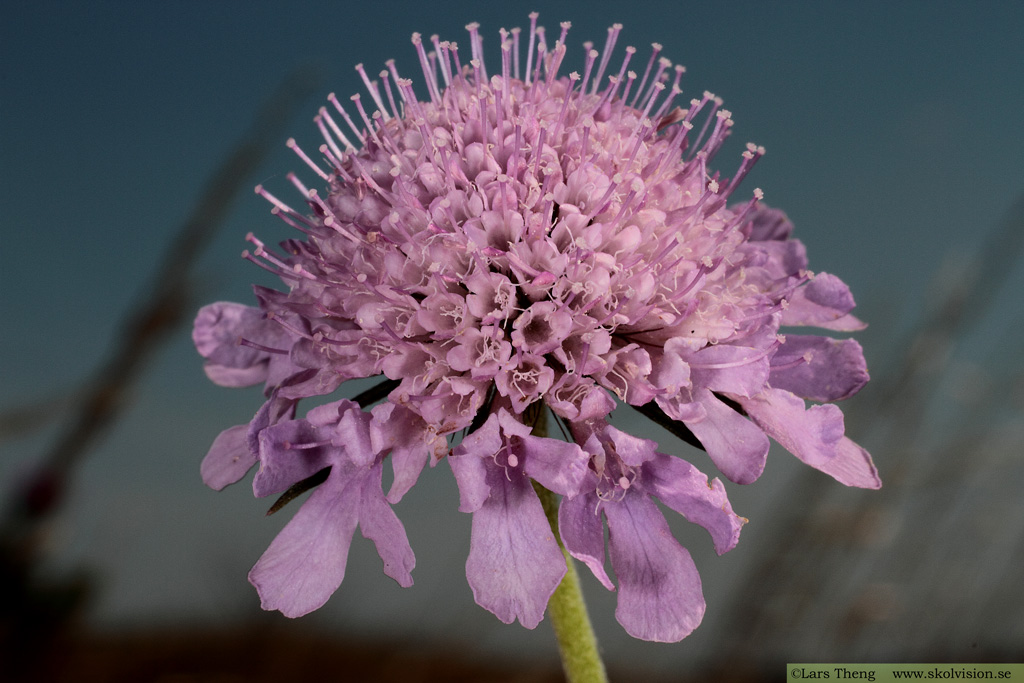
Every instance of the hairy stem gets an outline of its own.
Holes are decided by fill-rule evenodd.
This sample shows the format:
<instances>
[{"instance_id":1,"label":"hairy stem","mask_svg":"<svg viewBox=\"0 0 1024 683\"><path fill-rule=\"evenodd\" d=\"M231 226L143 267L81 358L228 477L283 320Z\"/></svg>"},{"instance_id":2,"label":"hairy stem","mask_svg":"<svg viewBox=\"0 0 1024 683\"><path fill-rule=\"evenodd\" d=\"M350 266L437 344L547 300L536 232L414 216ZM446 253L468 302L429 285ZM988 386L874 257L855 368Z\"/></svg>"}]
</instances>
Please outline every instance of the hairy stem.
<instances>
[{"instance_id":1,"label":"hairy stem","mask_svg":"<svg viewBox=\"0 0 1024 683\"><path fill-rule=\"evenodd\" d=\"M573 683L606 682L607 678L603 663L598 652L597 642L588 615L574 561L562 545L557 528L558 501L556 495L534 482L534 487L540 498L551 527L566 559L567 572L549 601L548 610L556 637L567 681Z\"/></svg>"},{"instance_id":2,"label":"hairy stem","mask_svg":"<svg viewBox=\"0 0 1024 683\"><path fill-rule=\"evenodd\" d=\"M534 481L533 486L539 497L553 533L566 560L567 572L548 603L548 611L557 640L564 670L568 683L606 683L607 677L584 601L574 561L562 544L558 528L558 514L559 502L556 495ZM533 434L540 436L546 435L546 414L542 413L534 423Z\"/></svg>"}]
</instances>

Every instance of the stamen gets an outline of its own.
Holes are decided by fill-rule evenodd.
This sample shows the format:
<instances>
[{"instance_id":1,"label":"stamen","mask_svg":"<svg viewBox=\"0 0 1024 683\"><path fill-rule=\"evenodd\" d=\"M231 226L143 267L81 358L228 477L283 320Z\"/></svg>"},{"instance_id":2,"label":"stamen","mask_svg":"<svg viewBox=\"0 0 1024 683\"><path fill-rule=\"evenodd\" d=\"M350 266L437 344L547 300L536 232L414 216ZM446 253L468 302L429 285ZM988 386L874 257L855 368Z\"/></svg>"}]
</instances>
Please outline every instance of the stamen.
<instances>
[{"instance_id":1,"label":"stamen","mask_svg":"<svg viewBox=\"0 0 1024 683\"><path fill-rule=\"evenodd\" d=\"M628 106L636 108L635 107L640 94L643 90L655 61L663 46L658 43L652 43L652 52L651 57L645 70L643 78L642 78L636 94Z\"/></svg>"},{"instance_id":2,"label":"stamen","mask_svg":"<svg viewBox=\"0 0 1024 683\"><path fill-rule=\"evenodd\" d=\"M404 128L404 124L396 103L390 84L389 78L390 74L388 70L385 69L380 72L379 76L383 82L384 86L392 112L393 118L397 120L400 126Z\"/></svg>"},{"instance_id":3,"label":"stamen","mask_svg":"<svg viewBox=\"0 0 1024 683\"><path fill-rule=\"evenodd\" d=\"M526 69L526 76L525 85L531 85L532 66L535 43L537 35L537 20L539 13L535 11L529 14L530 24L531 24L527 54Z\"/></svg>"},{"instance_id":4,"label":"stamen","mask_svg":"<svg viewBox=\"0 0 1024 683\"><path fill-rule=\"evenodd\" d=\"M419 59L431 101L435 104L440 104L441 100L434 70L430 68L428 59L422 44L421 34L415 31L412 35L412 43L416 48Z\"/></svg>"},{"instance_id":5,"label":"stamen","mask_svg":"<svg viewBox=\"0 0 1024 683\"><path fill-rule=\"evenodd\" d=\"M314 117L314 121L326 143L333 152L336 158L340 159L344 154L328 130L323 116L319 115ZM320 111L324 111L323 107Z\"/></svg>"},{"instance_id":6,"label":"stamen","mask_svg":"<svg viewBox=\"0 0 1024 683\"><path fill-rule=\"evenodd\" d=\"M364 69L362 64L356 64L355 69L360 75L365 85L376 105L386 121L390 118L389 114L381 98L379 90L375 82L371 81L368 77Z\"/></svg>"},{"instance_id":7,"label":"stamen","mask_svg":"<svg viewBox=\"0 0 1024 683\"><path fill-rule=\"evenodd\" d=\"M334 93L330 93L328 96L328 101L332 103L336 109L350 127L361 144L365 144L365 139L363 134L356 126L348 114L343 108Z\"/></svg>"},{"instance_id":8,"label":"stamen","mask_svg":"<svg viewBox=\"0 0 1024 683\"><path fill-rule=\"evenodd\" d=\"M330 176L325 172L303 152L296 142L294 138L289 138L286 143L286 146L293 150L297 155L325 181L330 182Z\"/></svg>"},{"instance_id":9,"label":"stamen","mask_svg":"<svg viewBox=\"0 0 1024 683\"><path fill-rule=\"evenodd\" d=\"M264 189L264 187L260 184L254 188L255 193L284 212L291 215L299 215L292 208Z\"/></svg>"},{"instance_id":10,"label":"stamen","mask_svg":"<svg viewBox=\"0 0 1024 683\"><path fill-rule=\"evenodd\" d=\"M663 57L659 61L659 68L650 86L644 96L641 102L647 102L652 96L656 97L654 93L656 86L661 85L661 89L664 90L664 84L662 81L662 77L665 70L671 65L671 61ZM650 107L648 103L647 107L648 111Z\"/></svg>"},{"instance_id":11,"label":"stamen","mask_svg":"<svg viewBox=\"0 0 1024 683\"><path fill-rule=\"evenodd\" d=\"M621 98L621 101L624 105L628 98L630 90L637 77L636 73L631 70L627 72L627 81L625 89Z\"/></svg>"},{"instance_id":12,"label":"stamen","mask_svg":"<svg viewBox=\"0 0 1024 683\"><path fill-rule=\"evenodd\" d=\"M331 116L325 107L321 107L318 112L319 114L338 138L345 146L349 152L355 152L357 149L344 134Z\"/></svg>"},{"instance_id":13,"label":"stamen","mask_svg":"<svg viewBox=\"0 0 1024 683\"><path fill-rule=\"evenodd\" d=\"M283 448L287 450L301 450L317 448L332 445L332 440L328 439L323 441L303 444L295 444L288 441L283 441L282 444Z\"/></svg>"},{"instance_id":14,"label":"stamen","mask_svg":"<svg viewBox=\"0 0 1024 683\"><path fill-rule=\"evenodd\" d=\"M596 94L598 88L610 58L619 34L623 27L621 23L616 23L608 28L606 42L602 52L601 60L593 84L591 94Z\"/></svg>"},{"instance_id":15,"label":"stamen","mask_svg":"<svg viewBox=\"0 0 1024 683\"><path fill-rule=\"evenodd\" d=\"M758 361L773 353L781 344L777 338L768 347L751 357L736 361L721 363L708 363L704 364L698 363L689 363L691 369L703 369L707 370L726 369L747 365Z\"/></svg>"},{"instance_id":16,"label":"stamen","mask_svg":"<svg viewBox=\"0 0 1024 683\"><path fill-rule=\"evenodd\" d=\"M585 93L589 78L595 61L598 56L598 52L593 49L589 49L586 56L584 75L580 87L580 91L581 95Z\"/></svg>"},{"instance_id":17,"label":"stamen","mask_svg":"<svg viewBox=\"0 0 1024 683\"><path fill-rule=\"evenodd\" d=\"M632 55L636 53L636 48L628 45L625 49L625 56L623 62L617 75L609 77L609 86L605 90L594 109L595 112L606 102L614 98L619 86L622 81Z\"/></svg>"},{"instance_id":18,"label":"stamen","mask_svg":"<svg viewBox=\"0 0 1024 683\"><path fill-rule=\"evenodd\" d=\"M478 30L480 25L476 22L472 22L465 27L470 34L471 55L473 60L478 61L477 70L477 83L486 83L488 80L485 67L482 46L482 38Z\"/></svg>"},{"instance_id":19,"label":"stamen","mask_svg":"<svg viewBox=\"0 0 1024 683\"><path fill-rule=\"evenodd\" d=\"M273 348L256 343L242 337L238 337L237 344L240 346L244 346L271 354L282 355L287 355L291 352L289 350Z\"/></svg>"},{"instance_id":20,"label":"stamen","mask_svg":"<svg viewBox=\"0 0 1024 683\"><path fill-rule=\"evenodd\" d=\"M376 133L375 129L361 103L361 98L358 93L353 95L349 98L355 105L357 110L366 126L367 131L376 145L382 149L385 147Z\"/></svg>"},{"instance_id":21,"label":"stamen","mask_svg":"<svg viewBox=\"0 0 1024 683\"><path fill-rule=\"evenodd\" d=\"M451 64L449 60L449 43L446 41L439 41L439 36L433 34L431 38L438 56L438 61L443 79L446 87L450 86L452 77L451 70Z\"/></svg>"},{"instance_id":22,"label":"stamen","mask_svg":"<svg viewBox=\"0 0 1024 683\"><path fill-rule=\"evenodd\" d=\"M520 79L520 72L519 68L520 56L520 45L519 41L521 29L518 27L511 28L511 32L513 43L513 75L516 80Z\"/></svg>"}]
</instances>

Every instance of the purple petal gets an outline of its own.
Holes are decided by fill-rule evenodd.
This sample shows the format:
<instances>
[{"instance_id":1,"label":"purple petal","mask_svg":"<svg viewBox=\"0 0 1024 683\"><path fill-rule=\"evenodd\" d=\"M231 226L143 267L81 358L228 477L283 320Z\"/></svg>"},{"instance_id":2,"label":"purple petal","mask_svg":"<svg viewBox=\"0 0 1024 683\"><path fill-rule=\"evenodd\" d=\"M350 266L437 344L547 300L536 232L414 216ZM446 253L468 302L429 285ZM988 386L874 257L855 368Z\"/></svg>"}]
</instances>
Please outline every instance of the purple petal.
<instances>
[{"instance_id":1,"label":"purple petal","mask_svg":"<svg viewBox=\"0 0 1024 683\"><path fill-rule=\"evenodd\" d=\"M717 467L727 478L736 483L745 484L755 481L763 471L770 446L769 439L761 429L705 389L693 391L694 398L704 409L704 418L696 421L685 421L686 425L700 441Z\"/></svg>"},{"instance_id":2,"label":"purple petal","mask_svg":"<svg viewBox=\"0 0 1024 683\"><path fill-rule=\"evenodd\" d=\"M658 452L654 458L643 466L643 485L667 506L682 515L691 522L703 526L712 537L716 551L719 555L733 548L739 540L740 530L747 520L734 514L721 481L716 479L709 482L707 476L685 460Z\"/></svg>"},{"instance_id":3,"label":"purple petal","mask_svg":"<svg viewBox=\"0 0 1024 683\"><path fill-rule=\"evenodd\" d=\"M832 321L827 321L816 323L816 326L825 329L843 332L850 332L862 330L866 328L868 324L851 314L847 314Z\"/></svg>"},{"instance_id":4,"label":"purple petal","mask_svg":"<svg viewBox=\"0 0 1024 683\"><path fill-rule=\"evenodd\" d=\"M239 340L245 331L258 327L263 319L263 314L260 309L231 302L217 302L200 308L194 323L192 335L193 343L201 356L218 364L227 364L237 367L245 367L259 361L265 354L256 349L238 344Z\"/></svg>"},{"instance_id":5,"label":"purple petal","mask_svg":"<svg viewBox=\"0 0 1024 683\"><path fill-rule=\"evenodd\" d=\"M324 427L335 428L344 414L351 410L360 410L359 405L349 399L343 399L312 408L306 413L306 420L317 427Z\"/></svg>"},{"instance_id":6,"label":"purple petal","mask_svg":"<svg viewBox=\"0 0 1024 683\"><path fill-rule=\"evenodd\" d=\"M204 371L209 380L218 385L231 388L246 387L265 382L268 377L268 364L258 362L253 365L241 368L236 368L208 363L204 364Z\"/></svg>"},{"instance_id":7,"label":"purple petal","mask_svg":"<svg viewBox=\"0 0 1024 683\"><path fill-rule=\"evenodd\" d=\"M839 444L836 457L822 464L818 469L830 475L845 486L873 489L881 488L882 483L869 453L845 435Z\"/></svg>"},{"instance_id":8,"label":"purple petal","mask_svg":"<svg viewBox=\"0 0 1024 683\"><path fill-rule=\"evenodd\" d=\"M492 414L482 426L464 439L448 459L450 465L456 478L460 493L460 512L476 512L484 505L491 493L488 477L488 464L492 464L491 459L502 446L497 414Z\"/></svg>"},{"instance_id":9,"label":"purple petal","mask_svg":"<svg viewBox=\"0 0 1024 683\"><path fill-rule=\"evenodd\" d=\"M615 590L614 585L604 569L605 559L605 542L603 532L603 524L599 506L599 500L594 492L589 492L570 499L563 498L559 510L559 530L566 549L573 557L587 565L598 580L609 590Z\"/></svg>"},{"instance_id":10,"label":"purple petal","mask_svg":"<svg viewBox=\"0 0 1024 683\"><path fill-rule=\"evenodd\" d=\"M248 448L246 437L249 425L235 426L223 431L215 439L201 465L201 473L204 483L217 492L241 479L256 462L256 457Z\"/></svg>"},{"instance_id":11,"label":"purple petal","mask_svg":"<svg viewBox=\"0 0 1024 683\"><path fill-rule=\"evenodd\" d=\"M358 482L347 483L333 473L326 482L317 488L281 532L249 573L249 580L258 590L264 610L280 610L287 617L299 617L321 607L339 586L344 578L349 548L357 524L360 495Z\"/></svg>"},{"instance_id":12,"label":"purple petal","mask_svg":"<svg viewBox=\"0 0 1024 683\"><path fill-rule=\"evenodd\" d=\"M844 434L844 421L842 411L834 405L816 405L807 409L802 399L787 391L779 389L770 389L751 399L738 399L752 420L781 445L806 464L821 470L836 469L835 458L839 457L838 446Z\"/></svg>"},{"instance_id":13,"label":"purple petal","mask_svg":"<svg viewBox=\"0 0 1024 683\"><path fill-rule=\"evenodd\" d=\"M415 565L415 558L407 537L404 527L384 497L381 487L382 463L378 463L371 468L368 475L361 477L362 487L361 492L362 496L359 512L359 527L364 537L373 541L384 564L383 571L405 588L413 584L411 572Z\"/></svg>"},{"instance_id":14,"label":"purple petal","mask_svg":"<svg viewBox=\"0 0 1024 683\"><path fill-rule=\"evenodd\" d=\"M769 276L776 280L795 275L808 267L806 248L800 240L790 239L783 241L760 242L749 244L744 251L758 253L761 257L756 259L755 264L763 258L764 262L759 264Z\"/></svg>"},{"instance_id":15,"label":"purple petal","mask_svg":"<svg viewBox=\"0 0 1024 683\"><path fill-rule=\"evenodd\" d=\"M528 475L549 490L567 497L572 497L576 495L587 472L590 455L583 451L577 444L549 438L531 437L522 438L521 450L525 457L525 469Z\"/></svg>"},{"instance_id":16,"label":"purple petal","mask_svg":"<svg viewBox=\"0 0 1024 683\"><path fill-rule=\"evenodd\" d=\"M368 467L375 461L376 455L370 434L370 424L372 416L358 408L355 403L351 405L354 406L344 410L338 423L334 443L341 444L348 458L356 465L362 467Z\"/></svg>"},{"instance_id":17,"label":"purple petal","mask_svg":"<svg viewBox=\"0 0 1024 683\"><path fill-rule=\"evenodd\" d=\"M204 368L209 378L219 385L231 387L245 387L265 381L268 376L268 363L272 354L239 343L243 339L274 349L280 350L285 358L291 344L282 328L276 324L268 322L260 309L229 302L218 302L204 307L198 312L193 329L193 341L198 351L206 360Z\"/></svg>"},{"instance_id":18,"label":"purple petal","mask_svg":"<svg viewBox=\"0 0 1024 683\"><path fill-rule=\"evenodd\" d=\"M308 369L291 375L281 382L282 386L280 393L282 398L298 399L329 394L335 390L343 381L352 377L343 375L336 369L322 370Z\"/></svg>"},{"instance_id":19,"label":"purple petal","mask_svg":"<svg viewBox=\"0 0 1024 683\"><path fill-rule=\"evenodd\" d=\"M840 340L819 336L787 335L786 341L773 356L770 380L772 387L789 391L804 398L819 402L837 401L850 397L862 388L869 378L862 348L859 343L851 339Z\"/></svg>"},{"instance_id":20,"label":"purple petal","mask_svg":"<svg viewBox=\"0 0 1024 683\"><path fill-rule=\"evenodd\" d=\"M675 337L666 342L662 353L653 353L652 358L652 371L649 379L655 387L665 390L669 395L675 395L681 387L686 387L690 385L690 368L677 349L680 338ZM691 352L687 349L684 355L691 355Z\"/></svg>"},{"instance_id":21,"label":"purple petal","mask_svg":"<svg viewBox=\"0 0 1024 683\"><path fill-rule=\"evenodd\" d=\"M289 399L280 398L278 392L274 391L264 403L250 422L246 435L246 443L254 458L258 457L260 449L259 436L260 432L270 426L294 417L297 401Z\"/></svg>"},{"instance_id":22,"label":"purple petal","mask_svg":"<svg viewBox=\"0 0 1024 683\"><path fill-rule=\"evenodd\" d=\"M675 396L668 398L656 397L655 401L665 414L675 420L689 424L692 421L699 421L705 419L706 411L700 403L692 399L692 392L688 389Z\"/></svg>"},{"instance_id":23,"label":"purple petal","mask_svg":"<svg viewBox=\"0 0 1024 683\"><path fill-rule=\"evenodd\" d=\"M673 537L666 521L657 506L644 494L629 492L621 501L603 506L609 527L609 545L612 564L619 582L619 593L616 618L630 635L640 639L659 642L677 642L692 632L701 622L705 609L699 574L689 554Z\"/></svg>"},{"instance_id":24,"label":"purple petal","mask_svg":"<svg viewBox=\"0 0 1024 683\"><path fill-rule=\"evenodd\" d=\"M796 289L789 299L787 308L783 311L782 324L786 326L796 325L825 327L836 324L851 325L858 321L852 316L846 316L856 305L848 287L836 276L826 273L819 273L804 286ZM860 329L860 327L848 328L844 329Z\"/></svg>"},{"instance_id":25,"label":"purple petal","mask_svg":"<svg viewBox=\"0 0 1024 683\"><path fill-rule=\"evenodd\" d=\"M505 624L518 619L525 628L535 628L542 619L547 603L566 571L565 559L555 539L540 502L527 477L512 469L510 481L502 468L491 468L490 477L491 496L473 515L470 553L466 563L467 577L477 603L492 612Z\"/></svg>"},{"instance_id":26,"label":"purple petal","mask_svg":"<svg viewBox=\"0 0 1024 683\"><path fill-rule=\"evenodd\" d=\"M505 435L512 440L513 447L517 455L522 456L526 473L546 488L556 493L566 496L575 496L583 479L587 474L590 455L576 444L556 439L531 436L531 428L524 425L504 409L499 409L499 422Z\"/></svg>"},{"instance_id":27,"label":"purple petal","mask_svg":"<svg viewBox=\"0 0 1024 683\"><path fill-rule=\"evenodd\" d=\"M690 365L690 379L695 387L705 387L710 390L745 396L750 396L760 391L767 381L769 372L769 360L767 355L762 349L727 345L710 345L690 355L687 359Z\"/></svg>"},{"instance_id":28,"label":"purple petal","mask_svg":"<svg viewBox=\"0 0 1024 683\"><path fill-rule=\"evenodd\" d=\"M601 425L602 438L608 438L613 445L615 453L629 466L638 467L655 456L657 444L653 441L635 436L606 424Z\"/></svg>"},{"instance_id":29,"label":"purple petal","mask_svg":"<svg viewBox=\"0 0 1024 683\"><path fill-rule=\"evenodd\" d=\"M330 445L307 448L303 446L324 441L324 431L302 419L287 421L264 429L258 434L260 467L253 481L254 496L261 497L283 492L296 483L333 464L338 458L338 449Z\"/></svg>"},{"instance_id":30,"label":"purple petal","mask_svg":"<svg viewBox=\"0 0 1024 683\"><path fill-rule=\"evenodd\" d=\"M385 403L375 407L372 411L373 419L370 428L373 450L378 453L390 452L394 476L387 498L390 503L397 504L416 482L432 450L427 441L426 425L422 419L410 410L391 403ZM446 445L442 438L437 445Z\"/></svg>"},{"instance_id":31,"label":"purple petal","mask_svg":"<svg viewBox=\"0 0 1024 683\"><path fill-rule=\"evenodd\" d=\"M585 421L603 418L615 408L615 403L607 390L597 385L589 377L583 378L576 374L567 372L562 375L545 397L545 401L555 414L571 421Z\"/></svg>"},{"instance_id":32,"label":"purple petal","mask_svg":"<svg viewBox=\"0 0 1024 683\"><path fill-rule=\"evenodd\" d=\"M793 225L786 215L782 210L771 208L765 205L759 205L754 211L748 224L743 227L749 231L749 237L750 241L787 240L793 230Z\"/></svg>"},{"instance_id":33,"label":"purple petal","mask_svg":"<svg viewBox=\"0 0 1024 683\"><path fill-rule=\"evenodd\" d=\"M571 315L566 311L559 309L553 302L543 301L531 305L514 321L511 335L512 345L516 348L538 355L543 355L560 347L564 339L569 336L573 324Z\"/></svg>"}]
</instances>

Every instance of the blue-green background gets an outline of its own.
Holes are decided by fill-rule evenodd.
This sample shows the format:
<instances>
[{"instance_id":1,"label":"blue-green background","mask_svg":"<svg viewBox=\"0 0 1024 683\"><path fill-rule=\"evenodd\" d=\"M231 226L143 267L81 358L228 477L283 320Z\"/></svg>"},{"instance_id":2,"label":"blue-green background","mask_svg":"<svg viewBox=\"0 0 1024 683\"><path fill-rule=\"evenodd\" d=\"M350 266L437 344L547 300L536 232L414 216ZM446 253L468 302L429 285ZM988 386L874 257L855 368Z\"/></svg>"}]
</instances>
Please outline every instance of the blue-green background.
<instances>
[{"instance_id":1,"label":"blue-green background","mask_svg":"<svg viewBox=\"0 0 1024 683\"><path fill-rule=\"evenodd\" d=\"M607 2L527 3L516 0L498 3L310 2L5 2L0 32L0 410L66 395L85 381L110 348L121 316L146 297L153 271L215 168L241 138L258 106L288 74L307 66L320 74L322 85L288 128L311 152L320 143L311 119L329 91L343 98L363 88L353 66L361 61L374 74L391 57L404 75L417 78L418 64L409 37L413 30L467 43L464 24L479 20L492 64L499 27L528 26L527 12L537 8L550 33L569 18L569 70L580 65L584 39L602 46L607 25L625 23L614 66L625 44L638 46L637 64L645 63L651 41L663 43L667 57L686 66L685 98L710 90L723 97L735 120L734 136L715 164L730 176L748 139L768 148L741 191L763 188L767 202L788 211L809 251L813 269L836 273L850 285L871 328L860 336L877 377L895 353L892 344L937 294L935 276L943 262L961 263L998 223L1024 186L1024 4L1016 2ZM265 501L253 501L246 482L218 494L204 488L197 472L202 455L220 429L248 420L260 403L259 391L231 391L207 383L185 328L179 331L147 371L125 415L79 469L68 503L52 527L49 571L55 576L81 565L93 569L100 590L87 612L88 623L108 630L157 625L226 624L259 618L257 598L244 575L289 515L264 518ZM470 651L510 658L555 657L546 623L533 633L502 624L474 604L463 574L471 518L457 512L457 493L446 466L427 473L398 509L417 553L416 586L404 591L383 576L372 545L357 536L343 586L326 607L303 622L344 634L462 644ZM686 536L705 580L709 604L705 626L681 645L661 646L632 642L613 621L614 597L586 583L608 658L667 670L706 658L722 635L714 619L750 561L773 501L782 501L796 462L782 452L772 454L763 482L749 489L732 486L735 510L753 519L736 551L717 559L703 535ZM270 281L238 255L248 230L274 241L288 234L260 198L245 192L196 268L198 303L226 299L251 303L249 283ZM986 317L959 350L965 364L986 371L1019 370L1022 274L1019 267L999 295L998 315ZM59 419L46 428L0 441L0 495L8 496L54 439ZM282 140L252 179L290 201L286 171L295 170L314 183ZM896 455L879 455L883 476L898 466Z\"/></svg>"}]
</instances>

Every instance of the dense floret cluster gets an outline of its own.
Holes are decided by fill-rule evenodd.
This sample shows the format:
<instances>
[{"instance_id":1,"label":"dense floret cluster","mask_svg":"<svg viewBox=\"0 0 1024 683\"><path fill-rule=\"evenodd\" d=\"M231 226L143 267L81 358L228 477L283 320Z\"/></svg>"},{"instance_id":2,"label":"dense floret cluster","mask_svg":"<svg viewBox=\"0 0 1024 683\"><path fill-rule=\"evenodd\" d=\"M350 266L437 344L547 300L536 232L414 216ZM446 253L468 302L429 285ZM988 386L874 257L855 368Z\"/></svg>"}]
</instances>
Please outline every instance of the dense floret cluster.
<instances>
[{"instance_id":1,"label":"dense floret cluster","mask_svg":"<svg viewBox=\"0 0 1024 683\"><path fill-rule=\"evenodd\" d=\"M502 32L500 74L488 75L476 26L471 24L468 64L456 44L434 39L431 54L414 34L428 95L421 101L391 62L375 82L358 66L372 101L373 114L353 95L354 120L333 94L315 121L323 135L322 166L290 144L327 185L323 193L289 176L304 198L301 212L259 187L276 214L304 234L274 252L253 236L246 257L283 278L287 293L257 287L258 308L218 302L200 310L193 335L210 379L228 387L265 383L267 401L251 422L220 434L203 464L204 479L216 489L238 480L258 461L254 492L261 497L315 486L315 490L249 574L267 607L295 617L320 607L340 584L355 527L375 542L388 575L410 586L414 557L403 527L391 509L414 484L427 463L449 462L461 490L461 510L474 514L467 575L477 601L504 621L535 627L566 566L531 482L562 496L558 529L567 550L612 589L605 567L604 522L619 593L618 618L631 635L649 640L677 641L697 626L705 609L698 575L689 554L673 538L653 497L708 530L719 554L734 547L744 520L733 513L720 481L710 481L688 462L611 426L606 419L618 402L632 406L704 449L728 480L752 483L763 471L771 437L805 462L852 486L879 486L869 454L844 436L843 414L831 402L851 396L868 380L862 352L855 340L780 333L780 326L811 326L840 331L859 329L848 288L835 276L813 273L784 213L760 205L761 190L734 206L727 202L764 149L749 144L734 176L723 179L708 166L732 128L731 115L710 92L678 107L682 70L654 52L640 79L629 69L632 47L615 73L607 70L621 26L611 28L602 55L588 45L583 75L559 76L568 25L550 50L533 14L522 74L520 31ZM382 378L377 389L296 415L299 399L330 394L348 379ZM569 441L537 435L548 408L565 428ZM390 460L395 478L386 496L381 487L383 461Z\"/></svg>"}]
</instances>

